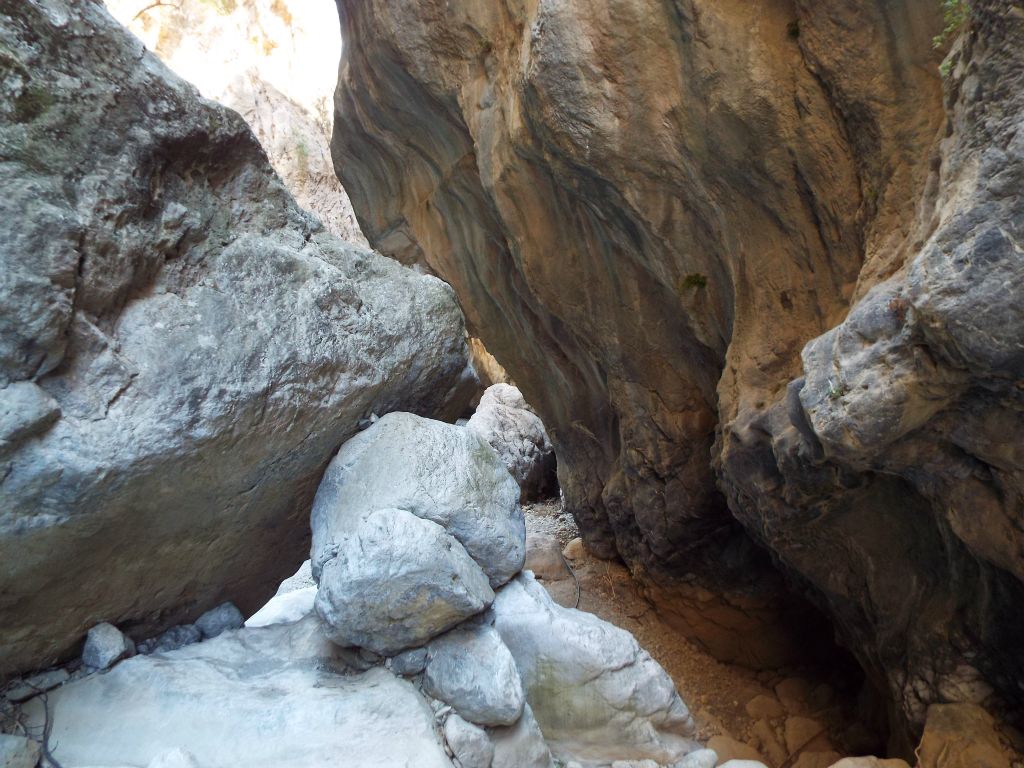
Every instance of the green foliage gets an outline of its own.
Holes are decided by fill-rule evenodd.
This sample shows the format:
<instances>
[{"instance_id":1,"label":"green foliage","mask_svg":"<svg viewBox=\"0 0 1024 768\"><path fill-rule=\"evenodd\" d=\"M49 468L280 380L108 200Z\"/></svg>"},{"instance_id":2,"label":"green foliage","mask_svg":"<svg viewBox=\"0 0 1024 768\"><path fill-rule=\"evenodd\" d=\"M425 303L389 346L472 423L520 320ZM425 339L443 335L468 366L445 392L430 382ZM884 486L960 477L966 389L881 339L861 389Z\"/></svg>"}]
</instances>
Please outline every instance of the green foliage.
<instances>
[{"instance_id":1,"label":"green foliage","mask_svg":"<svg viewBox=\"0 0 1024 768\"><path fill-rule=\"evenodd\" d=\"M849 392L848 386L841 382L837 385L831 378L829 381L829 386L828 395L830 400L834 401L839 400Z\"/></svg>"},{"instance_id":2,"label":"green foliage","mask_svg":"<svg viewBox=\"0 0 1024 768\"><path fill-rule=\"evenodd\" d=\"M941 0L943 14L944 28L942 32L933 38L933 47L940 48L965 24L970 12L970 8L967 0Z\"/></svg>"}]
</instances>

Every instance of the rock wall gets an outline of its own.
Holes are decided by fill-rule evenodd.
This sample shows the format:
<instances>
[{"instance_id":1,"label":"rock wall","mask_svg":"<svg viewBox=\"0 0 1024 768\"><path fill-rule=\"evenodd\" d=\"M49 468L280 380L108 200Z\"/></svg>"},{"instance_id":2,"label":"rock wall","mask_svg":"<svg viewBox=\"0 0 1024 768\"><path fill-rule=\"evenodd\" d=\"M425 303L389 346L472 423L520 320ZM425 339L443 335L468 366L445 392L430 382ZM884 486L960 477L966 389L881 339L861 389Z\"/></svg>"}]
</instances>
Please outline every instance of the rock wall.
<instances>
[{"instance_id":1,"label":"rock wall","mask_svg":"<svg viewBox=\"0 0 1024 768\"><path fill-rule=\"evenodd\" d=\"M341 52L336 13L331 3L302 0L179 0L172 3L154 3L150 0L104 0L111 14L141 39L170 68L197 87L203 95L239 112L259 139L272 164L300 205L316 214L329 232L347 241L366 246L348 198L333 170L328 144L333 122L331 99L336 80L335 72L322 66L325 61L337 61Z\"/></svg>"},{"instance_id":2,"label":"rock wall","mask_svg":"<svg viewBox=\"0 0 1024 768\"><path fill-rule=\"evenodd\" d=\"M110 620L142 637L195 616L226 598L253 611L309 549L308 512L329 457L374 414L403 409L455 418L473 393L464 388L468 357L462 316L449 286L325 233L318 220L298 207L271 168L256 138L237 114L201 98L193 87L173 74L94 2L0 0L0 578L0 674L45 665L72 652L91 625Z\"/></svg>"},{"instance_id":3,"label":"rock wall","mask_svg":"<svg viewBox=\"0 0 1024 768\"><path fill-rule=\"evenodd\" d=\"M839 633L871 675L900 704L899 718L919 728L929 702L986 699L992 688L1019 704L1021 559L1021 178L1022 19L1007 0L978 0L941 76L934 40L944 23L936 0L790 2L519 0L483 5L465 0L339 0L345 47L336 97L334 161L370 242L404 263L424 262L456 287L469 322L543 417L558 452L560 483L589 548L667 583L686 573L732 585L757 577L751 536L834 618Z\"/></svg>"}]
</instances>

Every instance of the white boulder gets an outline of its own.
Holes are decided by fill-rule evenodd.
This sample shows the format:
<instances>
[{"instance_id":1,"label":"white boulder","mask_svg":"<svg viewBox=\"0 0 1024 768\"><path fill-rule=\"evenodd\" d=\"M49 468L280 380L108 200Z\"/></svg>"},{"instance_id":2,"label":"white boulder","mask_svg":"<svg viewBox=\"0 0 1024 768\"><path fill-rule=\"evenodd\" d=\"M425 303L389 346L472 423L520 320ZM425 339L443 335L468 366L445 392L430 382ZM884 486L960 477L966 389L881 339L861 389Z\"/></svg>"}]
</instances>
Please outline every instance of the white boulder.
<instances>
[{"instance_id":1,"label":"white boulder","mask_svg":"<svg viewBox=\"0 0 1024 768\"><path fill-rule=\"evenodd\" d=\"M509 384L499 383L491 386L485 391L475 412L467 424L467 428L483 437L497 453L520 487L522 502L557 494L556 464L554 450L541 419L526 402L518 388Z\"/></svg>"},{"instance_id":2,"label":"white boulder","mask_svg":"<svg viewBox=\"0 0 1024 768\"><path fill-rule=\"evenodd\" d=\"M301 768L342 763L348 768L390 768L407 765L419 768L453 768L435 731L433 712L413 686L379 666L359 674L344 665L342 652L325 638L315 617L310 616L297 623L225 633L216 638L157 656L138 656L120 664L106 674L90 676L58 688L48 695L55 757L65 766L144 766L174 750L186 750L201 768ZM26 706L27 726L40 727L43 721L42 703L35 699Z\"/></svg>"},{"instance_id":3,"label":"white boulder","mask_svg":"<svg viewBox=\"0 0 1024 768\"><path fill-rule=\"evenodd\" d=\"M318 587L314 585L303 588L278 594L269 601L258 611L245 622L245 627L260 627L297 621L313 611Z\"/></svg>"},{"instance_id":4,"label":"white boulder","mask_svg":"<svg viewBox=\"0 0 1024 768\"><path fill-rule=\"evenodd\" d=\"M458 541L437 524L401 509L380 509L362 514L352 530L324 557L315 604L316 611L326 624L327 634L340 645L362 647L383 655L392 655L404 649L420 645L488 607L495 598L486 575Z\"/></svg>"},{"instance_id":5,"label":"white boulder","mask_svg":"<svg viewBox=\"0 0 1024 768\"><path fill-rule=\"evenodd\" d=\"M444 726L444 738L461 768L491 768L494 755L494 746L486 732L481 728L468 722L458 715L453 713L446 720Z\"/></svg>"},{"instance_id":6,"label":"white boulder","mask_svg":"<svg viewBox=\"0 0 1024 768\"><path fill-rule=\"evenodd\" d=\"M718 756L714 750L708 749L700 749L687 755L680 761L675 764L672 768L715 768L718 764ZM753 766L748 766L748 768L753 768Z\"/></svg>"},{"instance_id":7,"label":"white boulder","mask_svg":"<svg viewBox=\"0 0 1024 768\"><path fill-rule=\"evenodd\" d=\"M330 464L315 496L312 513L312 571L315 579L356 530L369 512L386 508L399 508L438 525L455 538L487 575L493 588L506 582L522 569L525 555L525 521L518 505L519 489L486 441L464 428L405 413L389 413L344 444Z\"/></svg>"},{"instance_id":8,"label":"white boulder","mask_svg":"<svg viewBox=\"0 0 1024 768\"><path fill-rule=\"evenodd\" d=\"M490 734L495 749L491 768L555 768L551 752L529 705L527 704L518 722L514 725L507 727L490 729Z\"/></svg>"},{"instance_id":9,"label":"white boulder","mask_svg":"<svg viewBox=\"0 0 1024 768\"><path fill-rule=\"evenodd\" d=\"M617 761L651 759L670 765L699 747L691 739L695 731L694 722L667 673L643 650L629 633L587 613L558 606L531 574L522 574L499 591L493 607L494 625L512 654L526 690L527 700L555 757L593 766Z\"/></svg>"}]
</instances>

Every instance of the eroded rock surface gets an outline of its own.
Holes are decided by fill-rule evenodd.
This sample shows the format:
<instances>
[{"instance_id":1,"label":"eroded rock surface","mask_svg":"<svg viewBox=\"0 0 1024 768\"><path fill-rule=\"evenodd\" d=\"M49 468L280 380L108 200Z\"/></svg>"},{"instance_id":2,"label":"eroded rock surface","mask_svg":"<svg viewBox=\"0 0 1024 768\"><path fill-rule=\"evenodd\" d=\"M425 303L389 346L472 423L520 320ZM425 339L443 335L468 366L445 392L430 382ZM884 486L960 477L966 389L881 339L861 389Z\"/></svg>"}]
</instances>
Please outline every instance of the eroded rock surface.
<instances>
[{"instance_id":1,"label":"eroded rock surface","mask_svg":"<svg viewBox=\"0 0 1024 768\"><path fill-rule=\"evenodd\" d=\"M554 451L541 419L527 403L518 389L512 385L499 383L487 388L466 427L484 438L498 454L509 471L520 486L522 503L557 495L556 462Z\"/></svg>"},{"instance_id":2,"label":"eroded rock surface","mask_svg":"<svg viewBox=\"0 0 1024 768\"><path fill-rule=\"evenodd\" d=\"M559 606L530 574L522 574L499 591L492 612L494 625L516 662L532 711L555 756L592 766L622 760L650 759L669 765L695 749L693 719L666 672L639 646L631 634L590 614Z\"/></svg>"},{"instance_id":3,"label":"eroded rock surface","mask_svg":"<svg viewBox=\"0 0 1024 768\"><path fill-rule=\"evenodd\" d=\"M930 702L985 700L990 689L1020 706L1022 603L1022 364L1024 19L1008 0L972 1L969 21L940 52L932 44L943 25L938 1L806 2L766 5L700 0L624 4L575 0L485 6L468 0L340 0L346 47L340 71L332 152L369 241L402 261L427 263L457 288L471 327L502 362L544 421L558 452L561 487L591 552L624 558L664 582L687 572L729 583L754 575L746 534L760 542L832 618L874 681L900 704L897 717L919 730ZM945 79L938 66L951 45Z\"/></svg>"},{"instance_id":4,"label":"eroded rock surface","mask_svg":"<svg viewBox=\"0 0 1024 768\"><path fill-rule=\"evenodd\" d=\"M306 516L326 462L364 419L397 408L441 416L450 401L457 416L468 356L460 312L449 287L329 235L289 197L252 133L235 113L200 98L195 89L174 75L94 2L0 2L0 584L0 674L45 666L76 651L89 626L107 620L141 639L183 622L228 598L248 612L259 606L309 542Z\"/></svg>"},{"instance_id":5,"label":"eroded rock surface","mask_svg":"<svg viewBox=\"0 0 1024 768\"><path fill-rule=\"evenodd\" d=\"M519 488L498 457L483 438L467 429L406 413L394 412L386 415L344 444L329 466L318 489L312 510L312 575L319 580L322 568L341 550L368 513L387 507L405 511L438 525L461 545L496 587L506 582L522 569L525 556L525 521L518 503Z\"/></svg>"},{"instance_id":6,"label":"eroded rock surface","mask_svg":"<svg viewBox=\"0 0 1024 768\"><path fill-rule=\"evenodd\" d=\"M420 645L488 607L495 598L487 577L458 541L451 537L442 526L402 509L381 509L365 514L325 561L318 574L319 586L315 601L316 610L327 626L329 636L340 645L368 648L373 652L390 655L407 648Z\"/></svg>"},{"instance_id":7,"label":"eroded rock surface","mask_svg":"<svg viewBox=\"0 0 1024 768\"><path fill-rule=\"evenodd\" d=\"M431 642L428 648L429 659L424 676L424 688L431 695L453 706L460 716L478 725L497 726L513 726L522 714L525 701L522 681L512 655L500 636L491 626L465 626L447 633Z\"/></svg>"}]
</instances>

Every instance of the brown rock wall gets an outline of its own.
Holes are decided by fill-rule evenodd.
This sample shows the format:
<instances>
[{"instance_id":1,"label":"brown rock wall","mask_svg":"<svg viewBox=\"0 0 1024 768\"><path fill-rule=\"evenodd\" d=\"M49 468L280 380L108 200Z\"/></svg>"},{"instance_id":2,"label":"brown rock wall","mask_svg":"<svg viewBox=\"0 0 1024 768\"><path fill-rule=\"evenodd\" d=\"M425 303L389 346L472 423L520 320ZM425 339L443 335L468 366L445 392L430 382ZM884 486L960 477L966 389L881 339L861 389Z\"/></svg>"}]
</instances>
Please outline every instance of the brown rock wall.
<instances>
[{"instance_id":1,"label":"brown rock wall","mask_svg":"<svg viewBox=\"0 0 1024 768\"><path fill-rule=\"evenodd\" d=\"M939 2L805 2L518 0L489 4L434 0L339 0L346 47L336 99L335 164L370 242L396 259L424 262L454 285L473 327L543 417L558 451L561 485L589 548L667 583L688 572L741 590L761 582L749 534L829 613L874 680L902 703L901 718L920 726L928 703L961 697L963 679L981 677L1009 697L1018 697L1020 620L1009 617L1020 600L1020 372L1020 178L1021 18L1007 1L980 0L952 55L944 83L932 38L943 28Z\"/></svg>"}]
</instances>

